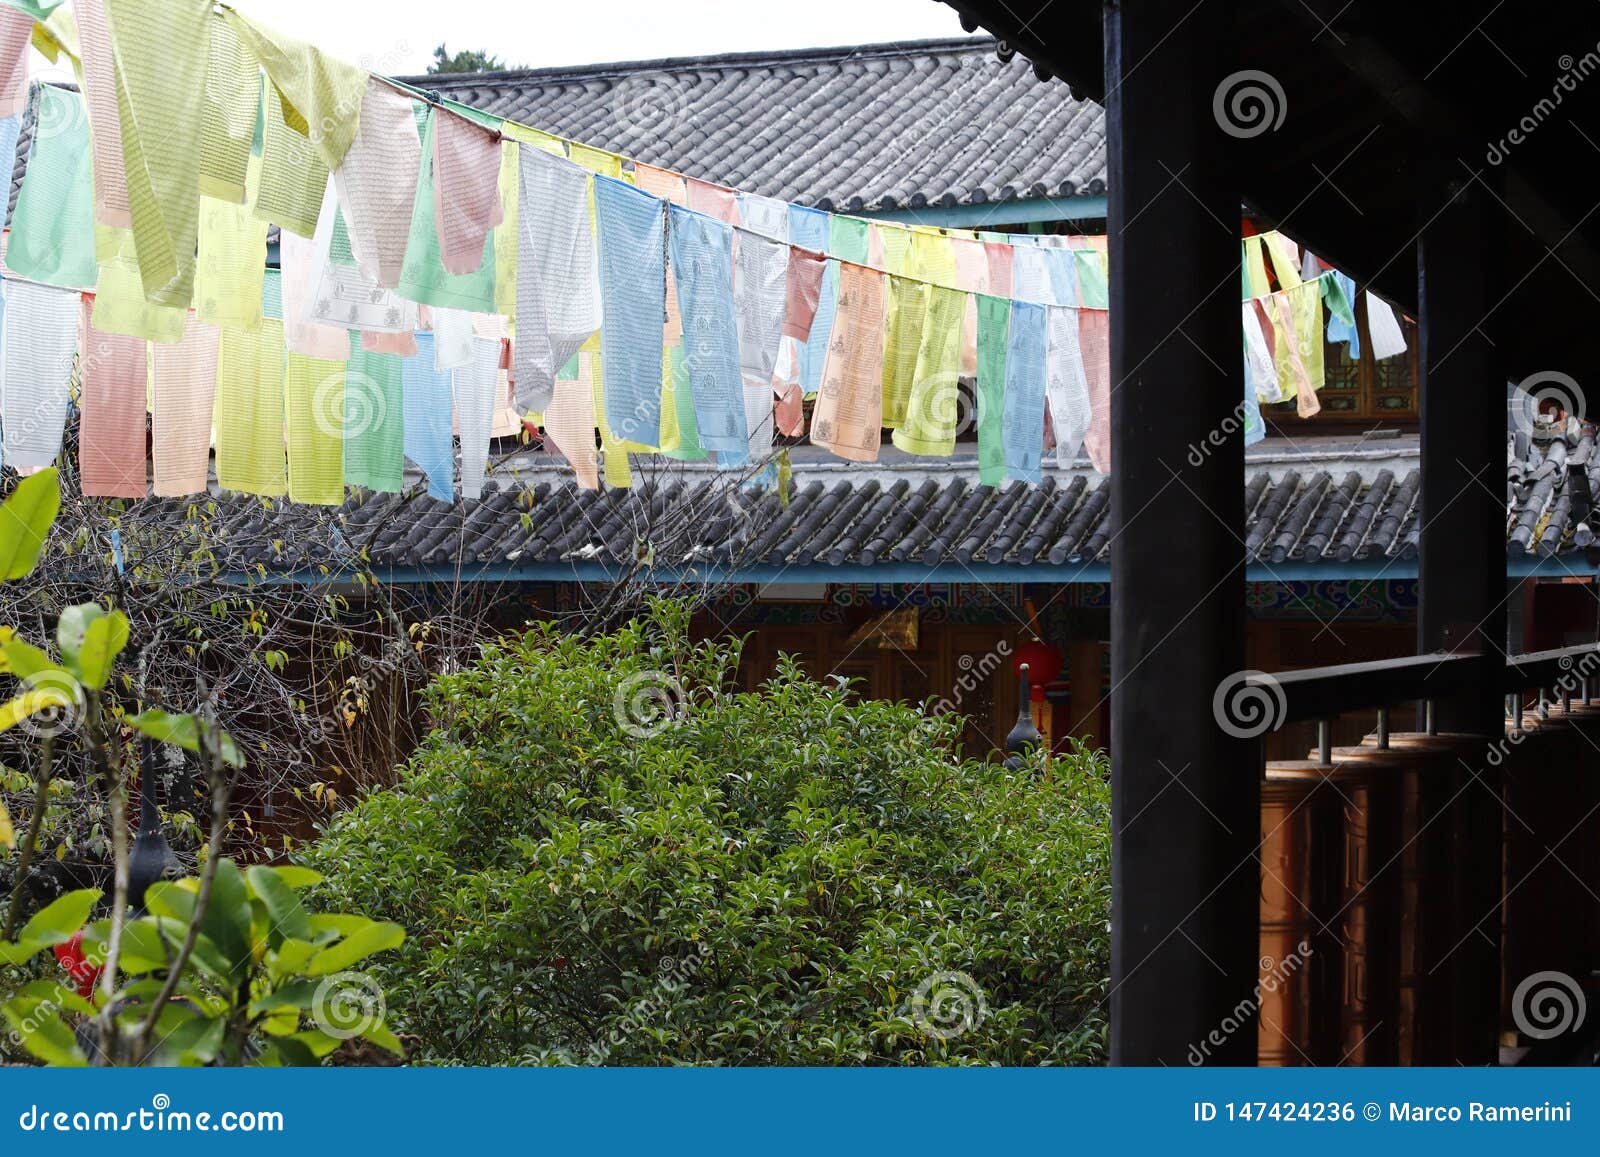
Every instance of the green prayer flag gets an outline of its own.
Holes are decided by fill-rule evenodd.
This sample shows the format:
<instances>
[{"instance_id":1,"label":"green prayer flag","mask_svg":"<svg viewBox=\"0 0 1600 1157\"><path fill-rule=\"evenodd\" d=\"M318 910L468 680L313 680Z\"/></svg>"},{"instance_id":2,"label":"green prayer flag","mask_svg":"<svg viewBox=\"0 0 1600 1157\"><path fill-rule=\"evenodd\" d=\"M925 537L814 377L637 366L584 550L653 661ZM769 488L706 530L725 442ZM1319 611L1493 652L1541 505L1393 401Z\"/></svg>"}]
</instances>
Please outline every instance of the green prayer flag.
<instances>
[{"instance_id":1,"label":"green prayer flag","mask_svg":"<svg viewBox=\"0 0 1600 1157\"><path fill-rule=\"evenodd\" d=\"M831 220L829 247L829 256L859 264L867 263L869 253L868 231L869 223L863 219L834 215Z\"/></svg>"},{"instance_id":2,"label":"green prayer flag","mask_svg":"<svg viewBox=\"0 0 1600 1157\"><path fill-rule=\"evenodd\" d=\"M402 356L363 350L359 333L351 333L351 353L345 376L343 427L343 477L346 485L361 486L376 492L398 492L403 486L404 406L402 390Z\"/></svg>"},{"instance_id":3,"label":"green prayer flag","mask_svg":"<svg viewBox=\"0 0 1600 1157\"><path fill-rule=\"evenodd\" d=\"M37 85L31 96L34 124L32 146L12 222L10 242L5 255L6 266L19 277L49 285L77 289L93 289L97 278L93 208L93 189L87 114L81 94L51 85Z\"/></svg>"},{"instance_id":4,"label":"green prayer flag","mask_svg":"<svg viewBox=\"0 0 1600 1157\"><path fill-rule=\"evenodd\" d=\"M978 331L977 336L977 423L980 485L998 485L1006 479L1003 434L1004 384L1011 304L1010 299L981 294L977 298Z\"/></svg>"},{"instance_id":5,"label":"green prayer flag","mask_svg":"<svg viewBox=\"0 0 1600 1157\"><path fill-rule=\"evenodd\" d=\"M673 411L677 419L679 443L676 449L662 451L666 456L683 461L701 461L706 459L706 453L700 444L697 421L694 408L692 387L682 344L667 349L672 380Z\"/></svg>"}]
</instances>

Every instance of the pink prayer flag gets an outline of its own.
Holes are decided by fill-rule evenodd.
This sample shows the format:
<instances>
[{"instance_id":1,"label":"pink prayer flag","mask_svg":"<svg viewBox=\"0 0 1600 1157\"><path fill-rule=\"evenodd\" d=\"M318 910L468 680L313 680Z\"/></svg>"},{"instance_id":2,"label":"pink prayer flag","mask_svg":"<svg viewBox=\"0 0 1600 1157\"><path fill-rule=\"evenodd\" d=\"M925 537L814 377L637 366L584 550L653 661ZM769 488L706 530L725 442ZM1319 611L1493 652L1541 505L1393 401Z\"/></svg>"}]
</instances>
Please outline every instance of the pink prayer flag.
<instances>
[{"instance_id":1,"label":"pink prayer flag","mask_svg":"<svg viewBox=\"0 0 1600 1157\"><path fill-rule=\"evenodd\" d=\"M8 117L22 112L26 102L28 78L28 51L34 21L31 17L8 6L0 9L0 118Z\"/></svg>"},{"instance_id":2,"label":"pink prayer flag","mask_svg":"<svg viewBox=\"0 0 1600 1157\"><path fill-rule=\"evenodd\" d=\"M1096 472L1109 475L1111 465L1111 446L1109 405L1110 383L1109 354L1109 311L1097 309L1078 309L1080 345L1088 388L1090 411L1090 424L1084 440L1084 445Z\"/></svg>"},{"instance_id":3,"label":"pink prayer flag","mask_svg":"<svg viewBox=\"0 0 1600 1157\"><path fill-rule=\"evenodd\" d=\"M154 494L158 496L176 497L205 492L208 482L213 403L216 378L219 333L216 327L199 321L190 313L186 318L182 342L169 345L152 345Z\"/></svg>"},{"instance_id":4,"label":"pink prayer flag","mask_svg":"<svg viewBox=\"0 0 1600 1157\"><path fill-rule=\"evenodd\" d=\"M826 257L791 245L786 275L784 316L782 324L782 334L803 343L807 341L819 304L822 280L826 267Z\"/></svg>"},{"instance_id":5,"label":"pink prayer flag","mask_svg":"<svg viewBox=\"0 0 1600 1157\"><path fill-rule=\"evenodd\" d=\"M146 444L147 359L144 339L99 332L91 323L92 299L87 299L83 311L83 336L80 347L81 405L79 464L82 493L88 497L143 498L147 491Z\"/></svg>"},{"instance_id":6,"label":"pink prayer flag","mask_svg":"<svg viewBox=\"0 0 1600 1157\"><path fill-rule=\"evenodd\" d=\"M442 264L448 273L458 275L471 274L481 267L487 232L502 223L504 215L498 187L502 144L501 136L458 114L444 113L435 117L434 136L435 221Z\"/></svg>"},{"instance_id":7,"label":"pink prayer flag","mask_svg":"<svg viewBox=\"0 0 1600 1157\"><path fill-rule=\"evenodd\" d=\"M634 175L636 186L641 189L672 204L681 205L688 205L688 195L684 175L636 161Z\"/></svg>"},{"instance_id":8,"label":"pink prayer flag","mask_svg":"<svg viewBox=\"0 0 1600 1157\"><path fill-rule=\"evenodd\" d=\"M985 242L984 247L989 267L990 294L1001 297L1011 297L1013 293L1013 250L1011 246L1003 243Z\"/></svg>"},{"instance_id":9,"label":"pink prayer flag","mask_svg":"<svg viewBox=\"0 0 1600 1157\"><path fill-rule=\"evenodd\" d=\"M395 333L361 330L361 348L367 352L399 354L405 356L415 355L418 351L414 333L408 332L399 332Z\"/></svg>"},{"instance_id":10,"label":"pink prayer flag","mask_svg":"<svg viewBox=\"0 0 1600 1157\"><path fill-rule=\"evenodd\" d=\"M720 220L731 225L739 225L740 217L736 191L689 177L686 178L688 189L687 199L689 208Z\"/></svg>"}]
</instances>

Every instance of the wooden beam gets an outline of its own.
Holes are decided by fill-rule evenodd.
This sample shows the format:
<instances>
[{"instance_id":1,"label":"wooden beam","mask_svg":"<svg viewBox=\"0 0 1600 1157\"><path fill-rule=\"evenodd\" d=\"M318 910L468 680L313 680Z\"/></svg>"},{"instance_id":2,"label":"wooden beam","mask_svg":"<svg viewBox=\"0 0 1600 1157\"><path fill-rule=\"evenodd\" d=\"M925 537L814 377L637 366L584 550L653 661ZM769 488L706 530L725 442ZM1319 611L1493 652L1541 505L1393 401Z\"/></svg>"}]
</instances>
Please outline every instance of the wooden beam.
<instances>
[{"instance_id":1,"label":"wooden beam","mask_svg":"<svg viewBox=\"0 0 1600 1157\"><path fill-rule=\"evenodd\" d=\"M1105 8L1112 388L1112 710L1113 878L1111 1051L1113 1064L1212 1064L1254 1064L1257 1044L1253 1000L1258 968L1259 785L1253 745L1224 731L1213 714L1213 692L1244 666L1244 591L1241 403L1239 198L1211 101L1230 48L1220 21L1192 13L1188 0L1145 0Z\"/></svg>"},{"instance_id":2,"label":"wooden beam","mask_svg":"<svg viewBox=\"0 0 1600 1157\"><path fill-rule=\"evenodd\" d=\"M1506 667L1507 586L1503 486L1506 420L1506 379L1489 333L1499 289L1491 264L1497 247L1490 191L1480 184L1463 187L1441 162L1416 208L1423 223L1418 254L1420 325L1422 476L1419 561L1419 649L1479 654L1476 677L1459 693L1441 700L1436 707L1438 729L1501 738ZM1448 962L1455 1007L1455 1060L1463 1064L1491 1064L1496 1056L1499 1001L1501 804L1497 761L1468 759L1462 789L1452 805L1460 940Z\"/></svg>"}]
</instances>

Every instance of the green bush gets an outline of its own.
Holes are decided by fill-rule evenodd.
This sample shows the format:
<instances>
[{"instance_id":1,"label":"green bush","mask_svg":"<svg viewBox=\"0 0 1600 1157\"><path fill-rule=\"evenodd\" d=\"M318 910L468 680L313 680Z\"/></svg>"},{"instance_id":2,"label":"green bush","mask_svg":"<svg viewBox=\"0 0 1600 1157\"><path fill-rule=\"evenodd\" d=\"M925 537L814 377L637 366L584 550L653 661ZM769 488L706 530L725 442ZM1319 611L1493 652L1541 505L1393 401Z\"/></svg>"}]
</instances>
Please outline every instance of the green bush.
<instances>
[{"instance_id":1,"label":"green bush","mask_svg":"<svg viewBox=\"0 0 1600 1157\"><path fill-rule=\"evenodd\" d=\"M437 680L429 693L437 726L390 790L373 794L336 819L301 858L326 872L324 902L404 925L405 945L374 965L397 1031L416 1035L412 1058L445 1063L781 1064L1098 1063L1105 1057L1109 898L1109 794L1104 756L1084 751L1018 772L953 756L960 721L894 703L859 700L835 682L815 683L789 663L756 694L729 691L738 645L687 642L682 608L659 606L644 620L603 638L575 637L541 626L489 646L479 664Z\"/></svg>"}]
</instances>

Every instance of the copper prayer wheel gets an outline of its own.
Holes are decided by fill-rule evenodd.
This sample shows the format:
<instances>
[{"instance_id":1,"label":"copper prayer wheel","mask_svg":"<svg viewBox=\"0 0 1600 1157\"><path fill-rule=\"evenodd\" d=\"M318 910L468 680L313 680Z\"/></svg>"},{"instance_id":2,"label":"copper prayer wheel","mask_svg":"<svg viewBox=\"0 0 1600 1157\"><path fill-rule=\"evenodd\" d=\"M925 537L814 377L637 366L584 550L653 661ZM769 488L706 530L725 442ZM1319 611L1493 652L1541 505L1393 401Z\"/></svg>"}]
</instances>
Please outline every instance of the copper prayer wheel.
<instances>
[{"instance_id":1,"label":"copper prayer wheel","mask_svg":"<svg viewBox=\"0 0 1600 1157\"><path fill-rule=\"evenodd\" d=\"M1394 1064L1394 977L1399 928L1398 762L1364 753L1362 758L1268 762L1263 793L1261 976L1263 995L1259 1060L1260 1064ZM1292 976L1283 979L1284 961L1299 961ZM1268 999L1269 980L1280 980L1274 1002Z\"/></svg>"},{"instance_id":2,"label":"copper prayer wheel","mask_svg":"<svg viewBox=\"0 0 1600 1157\"><path fill-rule=\"evenodd\" d=\"M1396 1007L1396 1060L1403 1065L1443 1065L1454 1060L1451 987L1445 967L1462 934L1457 928L1454 861L1455 825L1451 810L1468 775L1461 761L1481 760L1489 745L1484 738L1462 733L1399 732L1388 736L1388 748L1379 748L1377 735L1368 735L1357 749L1336 749L1347 758L1360 758L1357 752L1403 763L1399 777L1400 905Z\"/></svg>"}]
</instances>

